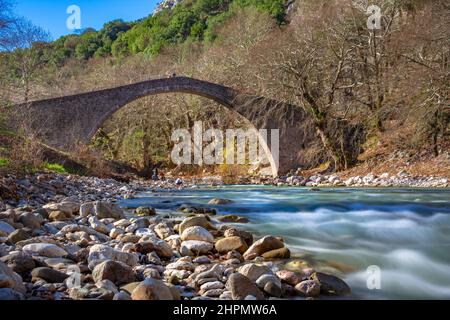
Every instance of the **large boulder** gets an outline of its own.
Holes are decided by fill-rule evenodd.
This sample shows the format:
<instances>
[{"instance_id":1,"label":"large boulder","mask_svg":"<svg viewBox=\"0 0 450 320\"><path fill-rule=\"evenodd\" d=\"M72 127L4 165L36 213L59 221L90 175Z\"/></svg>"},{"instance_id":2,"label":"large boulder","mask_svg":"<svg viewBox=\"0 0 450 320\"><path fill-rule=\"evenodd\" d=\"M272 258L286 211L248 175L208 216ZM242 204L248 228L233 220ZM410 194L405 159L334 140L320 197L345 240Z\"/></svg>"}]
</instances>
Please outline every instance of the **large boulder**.
<instances>
[{"instance_id":1,"label":"large boulder","mask_svg":"<svg viewBox=\"0 0 450 320\"><path fill-rule=\"evenodd\" d=\"M0 261L0 288L8 288L23 294L27 293L26 292L21 276L16 273L8 267L5 263Z\"/></svg>"},{"instance_id":2,"label":"large boulder","mask_svg":"<svg viewBox=\"0 0 450 320\"><path fill-rule=\"evenodd\" d=\"M271 236L265 236L254 243L250 246L248 250L244 253L244 258L247 260L251 260L269 251L279 249L284 247L284 243L279 239L275 237Z\"/></svg>"},{"instance_id":3,"label":"large boulder","mask_svg":"<svg viewBox=\"0 0 450 320\"><path fill-rule=\"evenodd\" d=\"M42 256L52 258L62 257L67 255L68 254L65 250L58 246L54 244L46 243L31 243L33 244L28 244L23 247L23 252L27 253L34 256Z\"/></svg>"},{"instance_id":4,"label":"large boulder","mask_svg":"<svg viewBox=\"0 0 450 320\"><path fill-rule=\"evenodd\" d=\"M242 254L248 249L247 243L241 238L237 236L233 236L231 237L227 237L219 240L215 243L215 247L218 252L221 253L226 253L233 250L237 251Z\"/></svg>"},{"instance_id":5,"label":"large boulder","mask_svg":"<svg viewBox=\"0 0 450 320\"><path fill-rule=\"evenodd\" d=\"M247 277L239 273L233 273L229 278L226 285L231 292L232 298L234 300L243 300L250 296L254 297L258 300L264 300L264 296L260 289Z\"/></svg>"},{"instance_id":6,"label":"large boulder","mask_svg":"<svg viewBox=\"0 0 450 320\"><path fill-rule=\"evenodd\" d=\"M94 212L98 219L112 218L118 220L124 218L124 213L122 209L115 205L107 202L98 201L94 203Z\"/></svg>"},{"instance_id":7,"label":"large boulder","mask_svg":"<svg viewBox=\"0 0 450 320\"><path fill-rule=\"evenodd\" d=\"M208 242L212 243L214 242L214 238L210 232L204 228L200 226L193 226L185 229L181 235L181 239L184 241L192 240L196 240Z\"/></svg>"},{"instance_id":8,"label":"large boulder","mask_svg":"<svg viewBox=\"0 0 450 320\"><path fill-rule=\"evenodd\" d=\"M147 278L136 287L132 292L131 296L133 300L173 300L173 296L171 291L169 287L165 285L163 281L156 279L151 278Z\"/></svg>"},{"instance_id":9,"label":"large boulder","mask_svg":"<svg viewBox=\"0 0 450 320\"><path fill-rule=\"evenodd\" d=\"M106 279L112 282L117 285L125 284L133 282L136 280L136 276L131 267L122 262L107 260L97 265L94 269L92 275L95 282L99 282Z\"/></svg>"}]
</instances>

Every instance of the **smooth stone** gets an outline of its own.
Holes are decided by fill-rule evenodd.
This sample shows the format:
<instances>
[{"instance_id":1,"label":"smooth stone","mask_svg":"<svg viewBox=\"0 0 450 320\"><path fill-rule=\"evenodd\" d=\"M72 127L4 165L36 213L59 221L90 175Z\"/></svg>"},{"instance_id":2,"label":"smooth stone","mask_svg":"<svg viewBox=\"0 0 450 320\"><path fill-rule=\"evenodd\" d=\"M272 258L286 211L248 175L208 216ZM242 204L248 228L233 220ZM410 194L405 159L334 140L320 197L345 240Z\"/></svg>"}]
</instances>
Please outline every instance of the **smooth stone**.
<instances>
[{"instance_id":1,"label":"smooth stone","mask_svg":"<svg viewBox=\"0 0 450 320\"><path fill-rule=\"evenodd\" d=\"M260 288L264 288L267 283L272 282L278 286L281 290L281 281L275 275L271 274L262 274L256 281L256 285Z\"/></svg>"},{"instance_id":2,"label":"smooth stone","mask_svg":"<svg viewBox=\"0 0 450 320\"><path fill-rule=\"evenodd\" d=\"M5 263L0 261L0 288L9 288L20 293L25 294L26 290L23 283L22 277L7 266Z\"/></svg>"},{"instance_id":3,"label":"smooth stone","mask_svg":"<svg viewBox=\"0 0 450 320\"><path fill-rule=\"evenodd\" d=\"M25 296L21 293L14 290L10 288L0 288L0 301L8 301L25 300Z\"/></svg>"},{"instance_id":4,"label":"smooth stone","mask_svg":"<svg viewBox=\"0 0 450 320\"><path fill-rule=\"evenodd\" d=\"M237 236L241 238L245 241L248 246L251 246L253 243L253 235L249 232L233 227L231 227L224 231L224 236L226 237L230 237Z\"/></svg>"},{"instance_id":5,"label":"smooth stone","mask_svg":"<svg viewBox=\"0 0 450 320\"><path fill-rule=\"evenodd\" d=\"M118 293L118 289L116 285L111 281L107 279L105 279L101 281L96 283L95 285L99 288L102 288L112 292L115 294Z\"/></svg>"},{"instance_id":6,"label":"smooth stone","mask_svg":"<svg viewBox=\"0 0 450 320\"><path fill-rule=\"evenodd\" d=\"M120 291L114 295L113 300L123 301L127 301L132 300L131 296L128 292L122 291Z\"/></svg>"},{"instance_id":7,"label":"smooth stone","mask_svg":"<svg viewBox=\"0 0 450 320\"><path fill-rule=\"evenodd\" d=\"M241 217L236 215L230 214L232 215L228 215L218 216L216 218L217 220L223 223L248 223L249 221L249 219L245 217Z\"/></svg>"},{"instance_id":8,"label":"smooth stone","mask_svg":"<svg viewBox=\"0 0 450 320\"><path fill-rule=\"evenodd\" d=\"M169 259L173 256L173 252L172 249L169 244L165 241L158 238L154 236L150 236L147 240L140 242L136 243L134 246L135 250L143 254L147 254L153 251L155 251L159 257L165 259Z\"/></svg>"},{"instance_id":9,"label":"smooth stone","mask_svg":"<svg viewBox=\"0 0 450 320\"><path fill-rule=\"evenodd\" d=\"M87 202L89 203L84 203L80 206L79 213L80 217L85 218L86 218L90 215L94 213L94 202Z\"/></svg>"},{"instance_id":10,"label":"smooth stone","mask_svg":"<svg viewBox=\"0 0 450 320\"><path fill-rule=\"evenodd\" d=\"M230 251L234 251L234 250L242 254L248 249L248 246L246 242L241 238L237 236L233 236L231 237L227 237L216 241L215 246L216 250L220 253L226 253Z\"/></svg>"},{"instance_id":11,"label":"smooth stone","mask_svg":"<svg viewBox=\"0 0 450 320\"><path fill-rule=\"evenodd\" d=\"M31 243L33 244L28 244L23 247L23 251L32 255L44 256L45 257L54 258L66 256L68 254L65 250L54 244L46 243Z\"/></svg>"},{"instance_id":12,"label":"smooth stone","mask_svg":"<svg viewBox=\"0 0 450 320\"><path fill-rule=\"evenodd\" d=\"M195 258L193 261L193 263L200 264L210 264L211 262L211 260L206 256L202 256Z\"/></svg>"},{"instance_id":13,"label":"smooth stone","mask_svg":"<svg viewBox=\"0 0 450 320\"><path fill-rule=\"evenodd\" d=\"M158 237L164 240L165 239L175 234L172 227L168 224L164 222L157 224L154 228L154 230Z\"/></svg>"},{"instance_id":14,"label":"smooth stone","mask_svg":"<svg viewBox=\"0 0 450 320\"><path fill-rule=\"evenodd\" d=\"M301 282L302 278L293 272L288 270L279 270L281 271L277 271L276 274L280 280L292 286L295 286Z\"/></svg>"},{"instance_id":15,"label":"smooth stone","mask_svg":"<svg viewBox=\"0 0 450 320\"><path fill-rule=\"evenodd\" d=\"M304 296L309 297L315 297L319 296L321 291L321 287L319 283L313 280L306 280L299 283L295 286L295 290Z\"/></svg>"},{"instance_id":16,"label":"smooth stone","mask_svg":"<svg viewBox=\"0 0 450 320\"><path fill-rule=\"evenodd\" d=\"M131 282L133 283L129 283L120 287L121 290L126 292L130 294L131 296L131 294L136 287L141 283L139 282Z\"/></svg>"},{"instance_id":17,"label":"smooth stone","mask_svg":"<svg viewBox=\"0 0 450 320\"><path fill-rule=\"evenodd\" d=\"M39 214L31 212L24 212L19 218L19 220L24 226L34 230L35 229L39 229L43 221L42 217Z\"/></svg>"},{"instance_id":18,"label":"smooth stone","mask_svg":"<svg viewBox=\"0 0 450 320\"><path fill-rule=\"evenodd\" d=\"M213 248L213 244L208 242L195 240L189 240L187 241L183 241L181 244L180 253L184 256L196 256L210 252Z\"/></svg>"},{"instance_id":19,"label":"smooth stone","mask_svg":"<svg viewBox=\"0 0 450 320\"><path fill-rule=\"evenodd\" d=\"M46 267L40 267L32 270L31 275L34 282L38 280L38 279L42 279L50 283L63 283L65 279L69 277L70 276L66 274L56 270Z\"/></svg>"},{"instance_id":20,"label":"smooth stone","mask_svg":"<svg viewBox=\"0 0 450 320\"><path fill-rule=\"evenodd\" d=\"M114 284L119 285L129 283L135 281L136 277L131 267L124 263L115 261L108 260L101 263L96 266L92 272L92 276L95 282L98 282L107 279L114 283Z\"/></svg>"},{"instance_id":21,"label":"smooth stone","mask_svg":"<svg viewBox=\"0 0 450 320\"><path fill-rule=\"evenodd\" d=\"M208 203L208 204L213 205L225 205L233 203L233 201L228 199L212 198L214 199L211 199Z\"/></svg>"},{"instance_id":22,"label":"smooth stone","mask_svg":"<svg viewBox=\"0 0 450 320\"><path fill-rule=\"evenodd\" d=\"M183 220L179 226L179 234L182 234L184 230L188 228L189 227L195 226L199 226L204 228L210 230L215 228L208 219L204 216L193 216L195 217L190 217Z\"/></svg>"},{"instance_id":23,"label":"smooth stone","mask_svg":"<svg viewBox=\"0 0 450 320\"><path fill-rule=\"evenodd\" d=\"M147 278L136 287L131 294L132 300L173 300L173 295L169 287L162 282L162 281L157 279Z\"/></svg>"},{"instance_id":24,"label":"smooth stone","mask_svg":"<svg viewBox=\"0 0 450 320\"><path fill-rule=\"evenodd\" d=\"M138 216L144 217L147 216L155 216L156 214L156 212L154 208L141 206L136 209L135 210L135 215Z\"/></svg>"},{"instance_id":25,"label":"smooth stone","mask_svg":"<svg viewBox=\"0 0 450 320\"><path fill-rule=\"evenodd\" d=\"M278 286L278 284L274 282L270 281L264 286L263 290L268 294L273 297L281 298L283 292L281 286Z\"/></svg>"},{"instance_id":26,"label":"smooth stone","mask_svg":"<svg viewBox=\"0 0 450 320\"><path fill-rule=\"evenodd\" d=\"M132 267L139 263L139 256L135 253L128 253L119 251L114 249L107 245L98 244L91 247L89 251L88 257L87 259L90 266L97 262L101 262L107 260L112 260L122 262Z\"/></svg>"},{"instance_id":27,"label":"smooth stone","mask_svg":"<svg viewBox=\"0 0 450 320\"><path fill-rule=\"evenodd\" d=\"M100 201L96 201L94 204L94 212L98 219L113 218L117 220L124 218L124 213L122 209L115 205L110 203Z\"/></svg>"},{"instance_id":28,"label":"smooth stone","mask_svg":"<svg viewBox=\"0 0 450 320\"><path fill-rule=\"evenodd\" d=\"M7 236L16 230L15 228L8 223L3 221L0 221L0 236Z\"/></svg>"},{"instance_id":29,"label":"smooth stone","mask_svg":"<svg viewBox=\"0 0 450 320\"><path fill-rule=\"evenodd\" d=\"M351 293L350 287L341 279L335 276L317 272L310 277L310 280L314 280L320 284L320 290L322 294L333 295L346 295Z\"/></svg>"},{"instance_id":30,"label":"smooth stone","mask_svg":"<svg viewBox=\"0 0 450 320\"><path fill-rule=\"evenodd\" d=\"M239 273L234 273L230 275L230 276L227 282L227 288L231 291L231 295L233 300L244 300L248 296L253 296L259 300L264 300L264 296L260 289L258 289L256 285L247 277Z\"/></svg>"},{"instance_id":31,"label":"smooth stone","mask_svg":"<svg viewBox=\"0 0 450 320\"><path fill-rule=\"evenodd\" d=\"M271 270L266 266L262 266L250 263L240 267L238 270L239 273L245 276L251 280L253 282L254 282L263 275L268 274L270 275L273 274Z\"/></svg>"},{"instance_id":32,"label":"smooth stone","mask_svg":"<svg viewBox=\"0 0 450 320\"><path fill-rule=\"evenodd\" d=\"M51 211L49 215L49 219L52 221L67 221L73 219L73 215L71 213L60 211Z\"/></svg>"},{"instance_id":33,"label":"smooth stone","mask_svg":"<svg viewBox=\"0 0 450 320\"><path fill-rule=\"evenodd\" d=\"M291 253L289 249L285 247L283 248L277 249L266 252L262 254L262 257L266 259L289 259L291 255Z\"/></svg>"},{"instance_id":34,"label":"smooth stone","mask_svg":"<svg viewBox=\"0 0 450 320\"><path fill-rule=\"evenodd\" d=\"M202 227L198 226L192 226L194 227L189 227L184 230L181 236L182 241L194 240L203 241L207 242L214 243L214 238L209 231Z\"/></svg>"},{"instance_id":35,"label":"smooth stone","mask_svg":"<svg viewBox=\"0 0 450 320\"><path fill-rule=\"evenodd\" d=\"M214 282L210 282L204 283L204 284L200 286L200 290L204 291L204 292L215 289L222 289L224 288L224 284L222 282L218 281L212 281Z\"/></svg>"},{"instance_id":36,"label":"smooth stone","mask_svg":"<svg viewBox=\"0 0 450 320\"><path fill-rule=\"evenodd\" d=\"M266 236L262 238L253 243L249 248L244 254L244 258L247 260L251 260L269 251L282 248L285 246L283 242L277 238L272 236Z\"/></svg>"},{"instance_id":37,"label":"smooth stone","mask_svg":"<svg viewBox=\"0 0 450 320\"><path fill-rule=\"evenodd\" d=\"M9 254L0 258L0 261L4 262L5 264L15 272L19 274L26 273L30 271L35 268L35 262L31 256L23 252L17 251L16 252L12 252Z\"/></svg>"},{"instance_id":38,"label":"smooth stone","mask_svg":"<svg viewBox=\"0 0 450 320\"><path fill-rule=\"evenodd\" d=\"M31 238L30 234L26 231L22 229L18 229L9 234L9 235L7 239L8 241L9 242L14 244L21 241L26 240Z\"/></svg>"},{"instance_id":39,"label":"smooth stone","mask_svg":"<svg viewBox=\"0 0 450 320\"><path fill-rule=\"evenodd\" d=\"M214 215L218 214L217 213L216 209L204 207L199 207L188 205L183 205L177 210L185 213L196 214Z\"/></svg>"},{"instance_id":40,"label":"smooth stone","mask_svg":"<svg viewBox=\"0 0 450 320\"><path fill-rule=\"evenodd\" d=\"M81 206L77 203L73 202L63 202L59 203L54 203L48 204L43 206L44 209L48 211L58 211L66 213L69 215L71 215L75 214L79 211L80 207Z\"/></svg>"}]
</instances>

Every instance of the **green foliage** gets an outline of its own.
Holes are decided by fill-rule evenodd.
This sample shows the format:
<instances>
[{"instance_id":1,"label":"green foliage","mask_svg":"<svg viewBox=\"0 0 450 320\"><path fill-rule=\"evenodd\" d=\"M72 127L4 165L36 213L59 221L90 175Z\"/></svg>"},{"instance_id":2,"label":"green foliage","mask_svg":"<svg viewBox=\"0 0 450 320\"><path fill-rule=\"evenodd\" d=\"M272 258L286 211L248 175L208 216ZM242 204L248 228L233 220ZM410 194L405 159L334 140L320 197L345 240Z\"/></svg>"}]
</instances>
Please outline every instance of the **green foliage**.
<instances>
[{"instance_id":1,"label":"green foliage","mask_svg":"<svg viewBox=\"0 0 450 320\"><path fill-rule=\"evenodd\" d=\"M119 59L132 54L143 53L153 56L159 53L161 49L168 45L194 41L214 41L217 28L233 15L237 7L253 7L269 14L280 24L284 23L285 15L284 0L186 0L169 10L165 10L134 23L127 23L121 20L116 20L106 23L101 30L87 29L82 35L70 35L62 37L52 43L51 53L48 57L49 61L56 65L60 65L70 58L85 60L95 57L105 57L111 55Z\"/></svg>"},{"instance_id":2,"label":"green foliage","mask_svg":"<svg viewBox=\"0 0 450 320\"><path fill-rule=\"evenodd\" d=\"M57 164L51 163L47 163L47 162L43 164L44 168L50 171L62 174L68 173L68 172L64 166Z\"/></svg>"},{"instance_id":3,"label":"green foliage","mask_svg":"<svg viewBox=\"0 0 450 320\"><path fill-rule=\"evenodd\" d=\"M8 165L9 162L8 159L4 158L0 158L0 167L4 167Z\"/></svg>"}]
</instances>

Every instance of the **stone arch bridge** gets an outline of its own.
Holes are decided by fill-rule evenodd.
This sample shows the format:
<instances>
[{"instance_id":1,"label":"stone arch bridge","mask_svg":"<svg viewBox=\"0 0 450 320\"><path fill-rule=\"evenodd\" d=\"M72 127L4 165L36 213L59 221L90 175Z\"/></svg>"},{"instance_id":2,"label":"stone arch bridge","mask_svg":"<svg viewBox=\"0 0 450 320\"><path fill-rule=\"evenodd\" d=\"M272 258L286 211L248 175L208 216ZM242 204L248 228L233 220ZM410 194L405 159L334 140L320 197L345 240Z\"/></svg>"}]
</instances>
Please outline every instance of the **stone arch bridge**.
<instances>
[{"instance_id":1,"label":"stone arch bridge","mask_svg":"<svg viewBox=\"0 0 450 320\"><path fill-rule=\"evenodd\" d=\"M25 120L26 127L39 139L44 143L54 148L70 152L77 142L88 142L107 119L121 108L135 100L146 96L165 93L184 93L198 95L211 99L246 118L256 129L279 129L279 158L277 163L269 152L268 156L271 163L271 170L273 175L281 174L308 164L302 156L302 149L306 148L309 144L317 142L317 136L312 128L310 120L300 108L255 95L246 94L222 85L186 77L175 77L169 78L157 79L106 89L50 99L35 101L20 105L17 114L22 122ZM270 148L270 139L266 148Z\"/></svg>"}]
</instances>

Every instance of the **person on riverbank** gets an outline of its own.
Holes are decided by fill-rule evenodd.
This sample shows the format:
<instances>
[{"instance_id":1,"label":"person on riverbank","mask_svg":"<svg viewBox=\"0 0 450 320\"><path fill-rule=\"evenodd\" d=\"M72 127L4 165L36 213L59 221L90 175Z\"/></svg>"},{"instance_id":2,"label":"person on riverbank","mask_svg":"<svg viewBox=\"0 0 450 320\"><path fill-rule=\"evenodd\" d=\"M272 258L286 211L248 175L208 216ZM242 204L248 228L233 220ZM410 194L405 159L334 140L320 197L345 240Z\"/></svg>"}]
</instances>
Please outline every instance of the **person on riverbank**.
<instances>
[{"instance_id":1,"label":"person on riverbank","mask_svg":"<svg viewBox=\"0 0 450 320\"><path fill-rule=\"evenodd\" d=\"M153 181L157 181L159 180L158 175L158 168L154 168L152 172L152 179Z\"/></svg>"}]
</instances>

